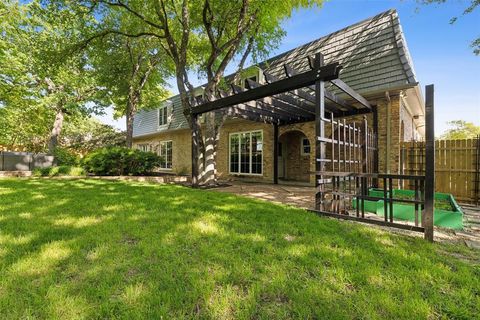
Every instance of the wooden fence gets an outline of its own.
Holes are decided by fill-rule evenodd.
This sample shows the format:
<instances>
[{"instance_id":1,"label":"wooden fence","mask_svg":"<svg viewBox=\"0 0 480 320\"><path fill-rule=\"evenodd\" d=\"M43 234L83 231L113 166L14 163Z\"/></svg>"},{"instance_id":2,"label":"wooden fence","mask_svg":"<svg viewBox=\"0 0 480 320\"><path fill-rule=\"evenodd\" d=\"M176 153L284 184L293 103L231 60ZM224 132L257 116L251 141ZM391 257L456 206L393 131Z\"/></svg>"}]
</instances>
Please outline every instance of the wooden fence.
<instances>
[{"instance_id":1,"label":"wooden fence","mask_svg":"<svg viewBox=\"0 0 480 320\"><path fill-rule=\"evenodd\" d=\"M436 192L452 193L458 200L466 202L474 202L478 203L480 199L480 136L474 139L452 140L439 140L435 141L435 188ZM400 167L403 174L424 174L425 154L425 142L403 142L401 145Z\"/></svg>"}]
</instances>

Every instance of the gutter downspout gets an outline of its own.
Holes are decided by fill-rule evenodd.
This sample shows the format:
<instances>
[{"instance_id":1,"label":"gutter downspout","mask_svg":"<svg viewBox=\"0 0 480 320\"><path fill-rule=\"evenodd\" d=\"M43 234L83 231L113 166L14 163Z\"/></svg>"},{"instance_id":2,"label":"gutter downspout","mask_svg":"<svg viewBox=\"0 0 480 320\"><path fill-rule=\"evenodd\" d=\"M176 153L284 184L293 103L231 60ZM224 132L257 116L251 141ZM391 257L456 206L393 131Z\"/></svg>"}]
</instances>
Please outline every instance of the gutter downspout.
<instances>
[{"instance_id":1,"label":"gutter downspout","mask_svg":"<svg viewBox=\"0 0 480 320\"><path fill-rule=\"evenodd\" d=\"M391 101L390 96L388 90L387 92L386 90L385 95L387 102L387 125L386 148L385 152L386 162L386 173L389 174L390 172L390 158L391 138Z\"/></svg>"}]
</instances>

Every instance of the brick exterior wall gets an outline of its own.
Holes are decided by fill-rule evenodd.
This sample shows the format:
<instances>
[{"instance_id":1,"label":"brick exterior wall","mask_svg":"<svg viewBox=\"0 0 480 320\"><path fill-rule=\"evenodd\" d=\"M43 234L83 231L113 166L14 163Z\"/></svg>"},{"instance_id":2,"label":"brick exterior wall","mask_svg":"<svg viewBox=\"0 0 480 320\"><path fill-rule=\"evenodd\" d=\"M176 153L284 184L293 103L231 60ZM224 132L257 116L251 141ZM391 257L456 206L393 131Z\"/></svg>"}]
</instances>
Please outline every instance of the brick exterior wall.
<instances>
[{"instance_id":1,"label":"brick exterior wall","mask_svg":"<svg viewBox=\"0 0 480 320\"><path fill-rule=\"evenodd\" d=\"M220 138L217 153L217 170L219 178L227 180L233 178L241 180L264 181L269 182L273 182L273 125L243 120L230 120L225 122L220 131ZM232 133L248 131L253 131L256 130L262 130L263 134L263 176L246 175L236 174L229 175L229 135Z\"/></svg>"},{"instance_id":2,"label":"brick exterior wall","mask_svg":"<svg viewBox=\"0 0 480 320\"><path fill-rule=\"evenodd\" d=\"M233 119L228 121L222 126L217 155L217 170L219 178L225 180L234 179L269 182L273 182L273 125L243 120ZM400 95L392 95L389 102L385 99L376 100L378 111L378 118L379 172L387 172L387 108L390 108L390 161L389 168L391 173L398 173L400 164L400 142L405 139L410 140L414 133L411 116L401 104ZM285 143L290 141L290 151L287 155L286 167L287 177L300 180L307 180L310 175L310 183L314 184L315 158L315 122L302 123L287 125L279 127L279 141ZM255 130L263 130L263 175L260 176L229 174L229 134L231 133ZM172 172L179 173L191 173L191 134L189 130L179 130L177 131L169 131L145 138L134 140L134 146L144 143L156 145L161 141L172 140L173 150ZM300 149L300 138L303 134L309 139L311 147L310 156L301 156ZM356 122L361 125L364 115L346 118L347 123ZM373 123L373 115L369 113L366 118L370 127ZM330 126L326 125L325 132L327 137L331 136ZM402 133L401 124L402 119L405 127ZM291 132L298 132L292 135Z\"/></svg>"},{"instance_id":3,"label":"brick exterior wall","mask_svg":"<svg viewBox=\"0 0 480 320\"><path fill-rule=\"evenodd\" d=\"M149 144L154 152L158 152L158 146L161 141L172 141L172 170L159 170L162 172L172 172L178 174L191 174L191 130L177 130L175 131L166 131L152 136L139 138L134 139L133 147L136 148L140 144Z\"/></svg>"}]
</instances>

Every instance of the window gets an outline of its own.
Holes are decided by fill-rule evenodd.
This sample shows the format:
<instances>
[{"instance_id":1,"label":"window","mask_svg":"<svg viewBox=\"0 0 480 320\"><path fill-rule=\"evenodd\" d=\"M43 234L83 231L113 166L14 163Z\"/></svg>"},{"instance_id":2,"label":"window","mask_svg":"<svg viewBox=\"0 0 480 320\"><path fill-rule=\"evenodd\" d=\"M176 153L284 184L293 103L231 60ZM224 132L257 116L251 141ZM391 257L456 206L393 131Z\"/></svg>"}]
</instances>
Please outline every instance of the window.
<instances>
[{"instance_id":1,"label":"window","mask_svg":"<svg viewBox=\"0 0 480 320\"><path fill-rule=\"evenodd\" d=\"M158 112L158 124L159 126L166 125L168 122L168 107L169 106L165 105L161 107Z\"/></svg>"},{"instance_id":2,"label":"window","mask_svg":"<svg viewBox=\"0 0 480 320\"><path fill-rule=\"evenodd\" d=\"M254 131L250 132L243 132L230 134L230 173L261 175L263 166L263 136L262 131Z\"/></svg>"},{"instance_id":3,"label":"window","mask_svg":"<svg viewBox=\"0 0 480 320\"><path fill-rule=\"evenodd\" d=\"M311 148L310 146L310 142L309 142L308 138L302 138L301 143L301 155L310 155Z\"/></svg>"},{"instance_id":4,"label":"window","mask_svg":"<svg viewBox=\"0 0 480 320\"><path fill-rule=\"evenodd\" d=\"M171 169L172 167L172 141L161 141L159 145L159 156L161 157L161 161L160 168L163 169Z\"/></svg>"},{"instance_id":5,"label":"window","mask_svg":"<svg viewBox=\"0 0 480 320\"><path fill-rule=\"evenodd\" d=\"M244 88L248 88L248 84L247 79L249 79L255 82L259 82L257 80L257 76L253 76L246 78L244 81Z\"/></svg>"},{"instance_id":6,"label":"window","mask_svg":"<svg viewBox=\"0 0 480 320\"><path fill-rule=\"evenodd\" d=\"M136 146L138 147L137 148L138 150L146 152L151 150L150 145L148 144L140 144Z\"/></svg>"}]
</instances>

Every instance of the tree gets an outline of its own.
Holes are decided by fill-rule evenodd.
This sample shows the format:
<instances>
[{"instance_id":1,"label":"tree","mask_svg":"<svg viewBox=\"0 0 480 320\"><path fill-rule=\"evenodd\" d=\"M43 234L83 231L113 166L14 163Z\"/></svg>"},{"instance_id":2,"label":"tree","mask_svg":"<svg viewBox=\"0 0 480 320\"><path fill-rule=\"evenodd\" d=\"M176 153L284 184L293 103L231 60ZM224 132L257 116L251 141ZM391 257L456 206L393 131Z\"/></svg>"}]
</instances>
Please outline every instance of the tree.
<instances>
[{"instance_id":1,"label":"tree","mask_svg":"<svg viewBox=\"0 0 480 320\"><path fill-rule=\"evenodd\" d=\"M480 0L470 0L468 5L464 10L462 14L462 15L466 15L472 13L480 4ZM470 45L475 55L480 55L480 37L478 37L472 41ZM438 4L442 4L446 2L446 0L417 0L418 3L425 5L433 4L434 3ZM450 24L454 24L458 19L458 17L452 17L450 21Z\"/></svg>"},{"instance_id":2,"label":"tree","mask_svg":"<svg viewBox=\"0 0 480 320\"><path fill-rule=\"evenodd\" d=\"M85 154L97 149L105 147L124 146L126 138L125 133L118 130L109 125L102 123L94 118L88 117L77 117L76 119L66 122L63 135L60 141L60 145L78 154Z\"/></svg>"},{"instance_id":3,"label":"tree","mask_svg":"<svg viewBox=\"0 0 480 320\"><path fill-rule=\"evenodd\" d=\"M480 135L480 126L476 126L472 123L461 120L455 120L447 122L452 128L446 131L440 138L443 139L454 139L452 140L461 139L465 139L474 138Z\"/></svg>"},{"instance_id":4,"label":"tree","mask_svg":"<svg viewBox=\"0 0 480 320\"><path fill-rule=\"evenodd\" d=\"M95 43L88 52L100 84L108 89L105 103L112 102L116 116L126 116L126 146L132 148L134 114L139 110L157 107L170 93L165 87L169 72L169 65L164 61L165 57L162 51L156 49L148 38L130 38L115 34L110 34ZM126 20L123 24L129 24Z\"/></svg>"},{"instance_id":5,"label":"tree","mask_svg":"<svg viewBox=\"0 0 480 320\"><path fill-rule=\"evenodd\" d=\"M4 113L9 115L10 120L28 115L29 122L28 126L35 127L35 113L42 114L41 120L37 129L43 126L44 119L51 118L51 124L48 141L48 149L52 154L57 145L65 118L88 114L98 111L102 106L99 102L102 92L97 85L92 71L83 54L69 55L65 50L70 44L77 42L85 27L89 24L81 23L77 12L71 11L52 3L42 3L34 1L21 5L14 1L7 1L2 4L0 14L7 18L1 23L2 42L0 42L0 55L2 62L0 73L0 103L5 108ZM34 112L30 115L27 111ZM11 138L15 142L17 138Z\"/></svg>"},{"instance_id":6,"label":"tree","mask_svg":"<svg viewBox=\"0 0 480 320\"><path fill-rule=\"evenodd\" d=\"M189 113L195 100L194 89L190 81L191 74L195 73L205 80L204 94L207 100L213 100L217 96L219 87L223 80L225 70L238 58L236 77L241 72L248 57L262 56L276 46L284 33L280 22L289 17L294 9L321 5L322 0L290 0L286 1L266 0L233 0L229 1L197 0L97 0L81 2L97 15L101 11L103 19L114 18L119 12L129 16L130 21L137 21L138 28L128 29L120 23L105 28L84 41L89 42L96 38L101 38L108 34L115 34L130 38L147 38L154 42L156 47L167 55L174 66L174 73L184 112L187 117L191 129L195 131L200 130L197 147L200 151L199 160L200 174L194 177L194 184L198 178L204 183L216 183L216 160L219 131L226 117L223 111L210 112L206 117L206 123L201 126Z\"/></svg>"}]
</instances>

